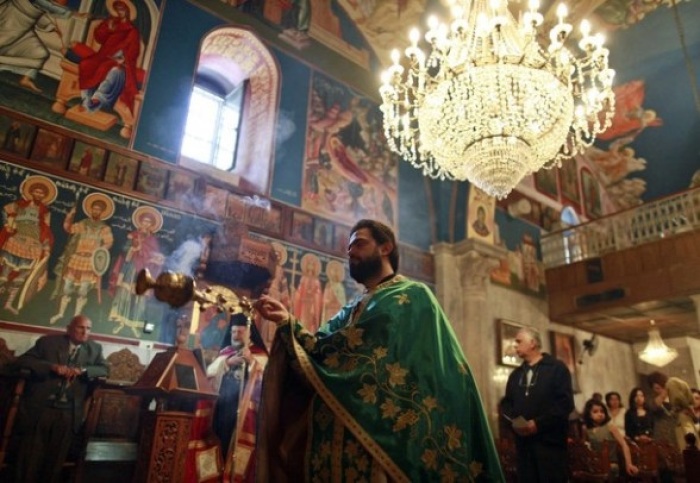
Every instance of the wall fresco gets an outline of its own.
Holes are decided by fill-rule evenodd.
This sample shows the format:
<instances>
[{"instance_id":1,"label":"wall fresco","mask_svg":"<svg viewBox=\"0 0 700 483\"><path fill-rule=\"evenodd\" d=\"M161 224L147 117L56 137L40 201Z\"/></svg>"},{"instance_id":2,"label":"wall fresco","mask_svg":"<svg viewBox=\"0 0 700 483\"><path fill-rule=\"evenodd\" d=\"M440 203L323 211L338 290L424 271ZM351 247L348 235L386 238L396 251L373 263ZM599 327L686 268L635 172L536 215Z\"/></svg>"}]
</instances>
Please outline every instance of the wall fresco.
<instances>
[{"instance_id":1,"label":"wall fresco","mask_svg":"<svg viewBox=\"0 0 700 483\"><path fill-rule=\"evenodd\" d=\"M390 153L382 134L381 118L377 107L366 99L352 92L346 87L319 74L315 74L312 79L311 92L307 117L306 149L304 163L302 207L307 210L351 225L360 218L371 218L380 220L392 226L397 226L397 184L398 175L397 158Z\"/></svg>"},{"instance_id":2,"label":"wall fresco","mask_svg":"<svg viewBox=\"0 0 700 483\"><path fill-rule=\"evenodd\" d=\"M0 105L124 146L130 142L139 114L159 18L159 5L153 0L108 0L104 2L82 2L79 7L76 2L35 2L28 0L13 0L0 4L0 83L3 93L0 97Z\"/></svg>"},{"instance_id":3,"label":"wall fresco","mask_svg":"<svg viewBox=\"0 0 700 483\"><path fill-rule=\"evenodd\" d=\"M204 241L219 225L212 221L174 210L156 206L128 197L55 176L40 173L28 168L0 161L0 208L2 212L2 228L0 232L0 318L6 321L45 327L64 326L74 314L83 313L92 319L94 332L139 339L153 339L172 343L174 338L165 337L164 325L171 311L149 295L135 297L133 290L136 275L143 267L157 273L165 269L188 273L199 267ZM156 330L153 334L143 334L144 321L155 322Z\"/></svg>"}]
</instances>

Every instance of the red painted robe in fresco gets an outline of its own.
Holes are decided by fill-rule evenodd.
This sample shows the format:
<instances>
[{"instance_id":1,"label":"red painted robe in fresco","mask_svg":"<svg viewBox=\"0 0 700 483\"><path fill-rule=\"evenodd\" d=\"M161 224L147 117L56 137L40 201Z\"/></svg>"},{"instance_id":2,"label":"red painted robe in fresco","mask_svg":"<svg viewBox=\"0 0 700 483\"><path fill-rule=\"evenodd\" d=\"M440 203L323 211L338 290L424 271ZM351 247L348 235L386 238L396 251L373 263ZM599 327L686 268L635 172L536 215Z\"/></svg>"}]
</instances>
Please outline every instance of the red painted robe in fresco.
<instances>
[{"instance_id":1,"label":"red painted robe in fresco","mask_svg":"<svg viewBox=\"0 0 700 483\"><path fill-rule=\"evenodd\" d=\"M140 51L140 33L128 19L121 20L115 16L98 25L94 32L94 39L101 44L97 53L92 48L84 44L78 44L72 48L78 56L82 59L79 64L79 85L81 90L96 89L105 78L111 69L121 65L114 57L120 50L123 54L124 60L121 66L125 73L125 84L119 99L133 111L134 100L137 93L139 80L143 77L143 71L137 67L137 62ZM110 27L110 21L114 26L112 30Z\"/></svg>"}]
</instances>

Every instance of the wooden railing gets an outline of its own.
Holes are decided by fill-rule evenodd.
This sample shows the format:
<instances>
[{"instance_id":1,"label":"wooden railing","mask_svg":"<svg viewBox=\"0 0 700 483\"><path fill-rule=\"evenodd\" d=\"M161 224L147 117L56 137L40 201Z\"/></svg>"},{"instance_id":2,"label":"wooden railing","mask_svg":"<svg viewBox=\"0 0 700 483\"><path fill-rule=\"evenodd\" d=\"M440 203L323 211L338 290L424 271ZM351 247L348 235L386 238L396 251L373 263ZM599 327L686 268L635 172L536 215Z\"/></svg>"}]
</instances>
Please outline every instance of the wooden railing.
<instances>
[{"instance_id":1,"label":"wooden railing","mask_svg":"<svg viewBox=\"0 0 700 483\"><path fill-rule=\"evenodd\" d=\"M647 243L680 233L700 228L700 187L692 189L580 225L564 229L545 236L541 239L541 244L543 259L546 269L598 257L604 254Z\"/></svg>"}]
</instances>

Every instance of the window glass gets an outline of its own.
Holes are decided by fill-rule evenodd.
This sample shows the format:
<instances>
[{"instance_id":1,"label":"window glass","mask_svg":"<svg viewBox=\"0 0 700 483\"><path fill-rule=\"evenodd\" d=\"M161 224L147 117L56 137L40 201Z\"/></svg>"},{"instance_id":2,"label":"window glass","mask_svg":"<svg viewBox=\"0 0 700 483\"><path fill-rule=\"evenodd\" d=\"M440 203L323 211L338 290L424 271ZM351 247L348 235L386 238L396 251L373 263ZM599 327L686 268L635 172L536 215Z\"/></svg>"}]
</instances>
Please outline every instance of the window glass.
<instances>
[{"instance_id":1,"label":"window glass","mask_svg":"<svg viewBox=\"0 0 700 483\"><path fill-rule=\"evenodd\" d=\"M195 85L192 93L181 153L187 157L223 170L231 170L234 166L238 134L241 116L244 89L244 85L240 85L230 94L226 98Z\"/></svg>"}]
</instances>

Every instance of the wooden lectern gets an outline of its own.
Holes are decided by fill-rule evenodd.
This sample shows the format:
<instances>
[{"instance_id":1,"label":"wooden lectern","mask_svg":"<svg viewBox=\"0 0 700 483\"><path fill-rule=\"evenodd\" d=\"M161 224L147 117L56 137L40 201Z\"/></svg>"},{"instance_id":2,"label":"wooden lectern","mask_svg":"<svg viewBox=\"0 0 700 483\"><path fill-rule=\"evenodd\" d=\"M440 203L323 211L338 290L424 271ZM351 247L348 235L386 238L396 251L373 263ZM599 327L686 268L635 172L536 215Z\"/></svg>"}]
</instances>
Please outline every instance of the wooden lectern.
<instances>
[{"instance_id":1,"label":"wooden lectern","mask_svg":"<svg viewBox=\"0 0 700 483\"><path fill-rule=\"evenodd\" d=\"M218 396L209 382L200 362L194 352L183 347L174 347L156 355L139 380L125 391L148 398L155 398L157 410L149 412L143 416L139 459L136 468L135 481L144 482L156 481L167 482L177 482L184 481L186 458L194 413L189 411L177 410L188 404L193 407L195 402L202 399L214 399Z\"/></svg>"}]
</instances>

